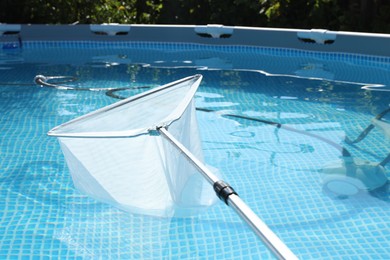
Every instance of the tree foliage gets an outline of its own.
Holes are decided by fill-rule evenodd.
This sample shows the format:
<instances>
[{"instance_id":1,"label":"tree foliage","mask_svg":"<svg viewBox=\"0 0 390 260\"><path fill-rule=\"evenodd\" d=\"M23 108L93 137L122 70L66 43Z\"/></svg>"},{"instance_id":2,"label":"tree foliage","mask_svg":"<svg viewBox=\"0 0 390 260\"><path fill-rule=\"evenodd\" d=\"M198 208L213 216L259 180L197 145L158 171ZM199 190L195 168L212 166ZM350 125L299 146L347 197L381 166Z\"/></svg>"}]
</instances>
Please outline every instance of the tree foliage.
<instances>
[{"instance_id":1,"label":"tree foliage","mask_svg":"<svg viewBox=\"0 0 390 260\"><path fill-rule=\"evenodd\" d=\"M36 23L45 24L98 23L133 23L156 24L210 24L214 23L227 25L269 27L296 28L321 28L333 30L342 30L390 33L390 1L386 0L126 0L2 0L0 4L0 23Z\"/></svg>"}]
</instances>

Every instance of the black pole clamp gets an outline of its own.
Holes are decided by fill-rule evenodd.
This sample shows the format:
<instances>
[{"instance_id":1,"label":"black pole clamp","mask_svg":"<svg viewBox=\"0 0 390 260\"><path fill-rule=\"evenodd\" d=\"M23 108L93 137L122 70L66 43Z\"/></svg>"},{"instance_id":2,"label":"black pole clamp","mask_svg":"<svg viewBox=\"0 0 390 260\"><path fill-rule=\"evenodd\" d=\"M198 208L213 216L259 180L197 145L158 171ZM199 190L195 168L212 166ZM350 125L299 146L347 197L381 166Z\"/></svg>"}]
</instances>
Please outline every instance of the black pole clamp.
<instances>
[{"instance_id":1,"label":"black pole clamp","mask_svg":"<svg viewBox=\"0 0 390 260\"><path fill-rule=\"evenodd\" d=\"M229 184L224 182L224 181L221 180L216 182L213 185L214 190L219 198L219 199L223 201L228 205L228 197L233 194L238 195L235 191Z\"/></svg>"}]
</instances>

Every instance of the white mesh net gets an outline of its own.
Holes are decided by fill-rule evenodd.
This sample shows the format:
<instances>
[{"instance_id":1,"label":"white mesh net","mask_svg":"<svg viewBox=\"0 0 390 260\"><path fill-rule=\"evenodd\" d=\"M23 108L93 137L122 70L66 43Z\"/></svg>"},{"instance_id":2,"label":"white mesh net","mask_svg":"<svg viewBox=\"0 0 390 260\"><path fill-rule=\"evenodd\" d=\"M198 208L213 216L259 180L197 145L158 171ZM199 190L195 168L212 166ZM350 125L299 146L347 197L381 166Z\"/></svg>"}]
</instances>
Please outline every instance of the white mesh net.
<instances>
[{"instance_id":1,"label":"white mesh net","mask_svg":"<svg viewBox=\"0 0 390 260\"><path fill-rule=\"evenodd\" d=\"M59 126L50 131L48 135L57 136L76 187L83 192L99 200L131 212L136 213L167 217L176 216L187 216L196 214L213 204L217 200L212 188L201 176L197 171L172 145L157 134L153 134L157 128L163 126L168 128L169 132L202 161L203 157L193 98L202 78L199 74L163 86L119 102L81 117Z\"/></svg>"}]
</instances>

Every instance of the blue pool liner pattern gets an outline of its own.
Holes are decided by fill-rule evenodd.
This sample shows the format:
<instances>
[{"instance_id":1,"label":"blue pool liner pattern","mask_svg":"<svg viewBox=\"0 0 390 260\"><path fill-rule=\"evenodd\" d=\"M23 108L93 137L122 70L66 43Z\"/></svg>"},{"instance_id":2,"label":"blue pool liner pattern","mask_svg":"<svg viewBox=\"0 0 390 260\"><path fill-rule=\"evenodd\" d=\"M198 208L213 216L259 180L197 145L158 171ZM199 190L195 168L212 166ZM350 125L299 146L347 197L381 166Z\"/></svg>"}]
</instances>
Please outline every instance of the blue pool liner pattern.
<instances>
[{"instance_id":1,"label":"blue pool liner pattern","mask_svg":"<svg viewBox=\"0 0 390 260\"><path fill-rule=\"evenodd\" d=\"M56 140L45 135L52 127L116 101L103 93L84 91L63 91L36 86L32 81L36 74L56 75L65 73L80 76L78 85L95 87L124 86L155 86L200 72L205 76L196 98L197 106L218 111L209 113L201 111L197 112L206 162L220 170L223 176L249 205L292 250L300 259L387 259L390 253L389 202L386 189L382 194L362 193L355 197L337 198L328 196L323 191L320 169L327 162L339 159L340 152L323 142L265 124L225 117L224 112L276 121L322 136L347 147L355 157L378 162L387 155L390 142L375 128L360 145L348 146L343 142L345 135L356 137L375 115L388 106L389 93L361 89L363 84L293 77L286 75L284 64L278 63L280 76L271 76L255 71L242 71L233 69L215 70L190 67L174 68L142 65L138 62L115 65L110 59L97 54L99 63L89 60L77 65L39 62L26 64L24 60L33 57L36 50L43 48L63 48L66 43L35 43L25 43L23 53L0 52L0 81L7 84L0 85L0 209L0 258L11 259L59 258L68 259L273 259L272 255L243 222L221 202L198 217L163 219L129 214L85 196L75 189ZM364 64L373 81L388 84L389 60L366 57L370 62L383 63L383 70L377 71L376 65ZM203 58L212 54L216 47L195 46ZM231 47L225 51L254 56L248 48ZM166 44L150 45L140 43L130 48L159 48L168 51ZM304 64L315 64L315 56L300 57ZM345 55L343 59L351 59L353 64L359 63L359 57ZM337 63L341 70L348 71L348 65ZM275 50L276 55L287 55L286 50ZM160 54L172 65L174 58ZM70 48L82 48L81 43L76 43ZM330 65L325 61L321 61L325 69ZM172 50L180 50L181 46L172 46ZM85 48L93 48L92 43L88 43ZM333 62L336 54L328 58ZM300 53L291 50L292 56ZM117 48L129 48L126 44ZM131 95L132 91L121 94Z\"/></svg>"}]
</instances>

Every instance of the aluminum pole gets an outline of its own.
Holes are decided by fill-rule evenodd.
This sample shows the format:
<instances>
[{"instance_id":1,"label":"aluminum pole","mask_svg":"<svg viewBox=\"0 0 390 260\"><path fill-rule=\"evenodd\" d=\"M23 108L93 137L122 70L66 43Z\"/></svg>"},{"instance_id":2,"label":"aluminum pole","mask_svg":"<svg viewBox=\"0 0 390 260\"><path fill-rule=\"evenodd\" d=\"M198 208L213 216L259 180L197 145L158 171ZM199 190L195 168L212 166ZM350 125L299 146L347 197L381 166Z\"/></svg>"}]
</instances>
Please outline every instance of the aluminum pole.
<instances>
[{"instance_id":1,"label":"aluminum pole","mask_svg":"<svg viewBox=\"0 0 390 260\"><path fill-rule=\"evenodd\" d=\"M278 259L298 259L296 255L276 236L273 232L241 199L230 186L227 187L234 191L225 198L225 203L232 207L238 215L245 221L254 232ZM178 149L200 172L209 183L214 186L217 183L222 181L218 178L182 144L164 128L158 128L159 133Z\"/></svg>"}]
</instances>

